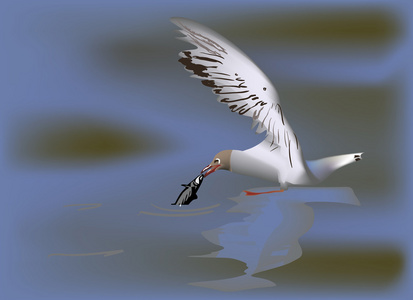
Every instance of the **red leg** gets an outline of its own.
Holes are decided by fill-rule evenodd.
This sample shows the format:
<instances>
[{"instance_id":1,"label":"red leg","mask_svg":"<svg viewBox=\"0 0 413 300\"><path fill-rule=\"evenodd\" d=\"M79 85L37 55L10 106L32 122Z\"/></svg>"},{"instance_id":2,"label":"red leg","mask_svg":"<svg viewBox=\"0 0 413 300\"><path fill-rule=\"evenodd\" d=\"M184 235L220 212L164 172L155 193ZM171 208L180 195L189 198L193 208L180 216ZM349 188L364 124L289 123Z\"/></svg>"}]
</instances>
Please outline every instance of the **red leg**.
<instances>
[{"instance_id":1,"label":"red leg","mask_svg":"<svg viewBox=\"0 0 413 300\"><path fill-rule=\"evenodd\" d=\"M264 194L273 193L280 192L284 192L284 190L283 189L274 191L262 192L257 192L259 193L247 191L244 190L244 191L246 194L246 196L252 196Z\"/></svg>"}]
</instances>

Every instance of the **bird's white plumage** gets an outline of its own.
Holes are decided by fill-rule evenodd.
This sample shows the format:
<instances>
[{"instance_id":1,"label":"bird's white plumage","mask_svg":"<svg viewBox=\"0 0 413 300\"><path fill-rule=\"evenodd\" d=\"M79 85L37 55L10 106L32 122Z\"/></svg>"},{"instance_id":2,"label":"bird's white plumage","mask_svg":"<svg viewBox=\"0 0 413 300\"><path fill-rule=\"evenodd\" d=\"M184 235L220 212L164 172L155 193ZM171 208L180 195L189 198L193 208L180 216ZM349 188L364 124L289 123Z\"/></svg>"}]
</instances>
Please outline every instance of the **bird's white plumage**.
<instances>
[{"instance_id":1,"label":"bird's white plumage","mask_svg":"<svg viewBox=\"0 0 413 300\"><path fill-rule=\"evenodd\" d=\"M231 171L237 173L279 182L282 188L286 188L290 184L311 184L322 180L337 168L361 159L361 153L356 153L321 159L307 164L303 157L300 145L297 137L288 123L281 107L277 93L273 85L263 72L239 49L225 38L212 30L194 21L184 18L171 18L171 21L179 27L184 36L179 38L196 46L197 48L181 52L179 61L184 65L185 69L193 73L192 77L201 79L203 84L212 88L213 92L218 95L218 101L227 104L231 111L253 118L253 127L257 126L256 133L266 132L266 137L263 142L245 151L233 150L231 156Z\"/></svg>"},{"instance_id":2,"label":"bird's white plumage","mask_svg":"<svg viewBox=\"0 0 413 300\"><path fill-rule=\"evenodd\" d=\"M272 155L282 155L289 163L292 168L294 164L294 157L301 158L301 149L297 138L287 121L280 104L276 90L265 74L238 48L222 36L208 28L194 21L183 18L171 18L172 22L181 28L181 31L185 36L179 38L196 46L197 48L181 52L179 61L185 65L185 69L193 73L192 77L201 79L204 85L211 87L214 93L218 95L218 101L227 104L230 110L253 119L253 127L257 126L257 134L266 131L267 135L262 144Z\"/></svg>"}]
</instances>

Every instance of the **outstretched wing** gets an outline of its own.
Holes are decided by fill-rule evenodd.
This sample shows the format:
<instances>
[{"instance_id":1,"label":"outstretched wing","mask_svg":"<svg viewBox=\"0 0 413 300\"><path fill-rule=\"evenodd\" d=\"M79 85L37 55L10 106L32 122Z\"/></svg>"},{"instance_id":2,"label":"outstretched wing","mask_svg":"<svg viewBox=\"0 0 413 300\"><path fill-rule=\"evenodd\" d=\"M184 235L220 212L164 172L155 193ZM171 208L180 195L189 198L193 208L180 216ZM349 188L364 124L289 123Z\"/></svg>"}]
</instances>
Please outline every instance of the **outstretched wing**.
<instances>
[{"instance_id":1,"label":"outstretched wing","mask_svg":"<svg viewBox=\"0 0 413 300\"><path fill-rule=\"evenodd\" d=\"M212 88L214 93L218 95L218 102L228 104L230 111L253 118L252 128L257 126L256 133L267 131L267 136L264 142L267 142L272 150L278 149L287 157L291 151L290 147L300 151L298 140L285 118L275 89L264 73L239 49L226 39L212 30L194 21L184 18L171 18L172 22L181 28L180 32L186 35L178 38L197 46L197 48L181 52L179 61L184 65L185 69L193 73L192 77L201 79L203 84Z\"/></svg>"}]
</instances>

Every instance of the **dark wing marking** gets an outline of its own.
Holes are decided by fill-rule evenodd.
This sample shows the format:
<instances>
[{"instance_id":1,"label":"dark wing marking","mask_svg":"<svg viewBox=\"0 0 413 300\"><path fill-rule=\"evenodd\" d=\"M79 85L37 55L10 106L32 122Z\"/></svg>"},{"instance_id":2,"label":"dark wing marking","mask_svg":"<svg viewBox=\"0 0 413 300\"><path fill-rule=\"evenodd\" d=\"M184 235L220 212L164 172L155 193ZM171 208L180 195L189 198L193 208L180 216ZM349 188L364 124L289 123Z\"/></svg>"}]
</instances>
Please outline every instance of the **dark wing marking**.
<instances>
[{"instance_id":1,"label":"dark wing marking","mask_svg":"<svg viewBox=\"0 0 413 300\"><path fill-rule=\"evenodd\" d=\"M228 105L230 111L253 118L252 128L256 126L256 132L260 133L266 131L270 146L269 151L278 145L287 159L291 151L289 139L294 133L285 118L275 89L263 72L239 49L225 38L208 28L191 20L183 18L171 18L172 22L182 29L179 31L185 35L181 39L198 47L196 49L181 51L179 61L184 65L185 69L193 73L192 77L198 78L202 80L203 85L210 87L218 97L218 101ZM280 128L284 134L284 145L280 145ZM297 151L301 150L296 138Z\"/></svg>"}]
</instances>

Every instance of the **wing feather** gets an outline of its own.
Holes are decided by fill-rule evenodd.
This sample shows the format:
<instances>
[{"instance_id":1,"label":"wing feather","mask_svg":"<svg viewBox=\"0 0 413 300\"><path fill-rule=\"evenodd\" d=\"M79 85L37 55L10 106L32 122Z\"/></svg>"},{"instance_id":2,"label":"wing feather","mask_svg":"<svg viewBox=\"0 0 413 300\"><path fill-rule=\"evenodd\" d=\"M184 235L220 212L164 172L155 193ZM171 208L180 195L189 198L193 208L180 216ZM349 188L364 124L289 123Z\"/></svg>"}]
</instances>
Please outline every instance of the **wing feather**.
<instances>
[{"instance_id":1,"label":"wing feather","mask_svg":"<svg viewBox=\"0 0 413 300\"><path fill-rule=\"evenodd\" d=\"M172 22L177 25L184 36L178 38L196 46L197 48L181 52L179 61L183 64L186 70L194 74L190 77L200 78L203 85L210 87L218 97L218 101L228 105L230 111L253 118L252 128L256 127L256 133L266 132L266 138L264 142L268 143L272 150L278 149L287 159L291 156L291 137L294 137L292 141L297 145L297 150L301 151L296 137L285 117L275 88L263 72L238 48L222 36L208 28L194 21L184 18L171 18ZM280 143L280 132L282 136L284 143Z\"/></svg>"}]
</instances>

